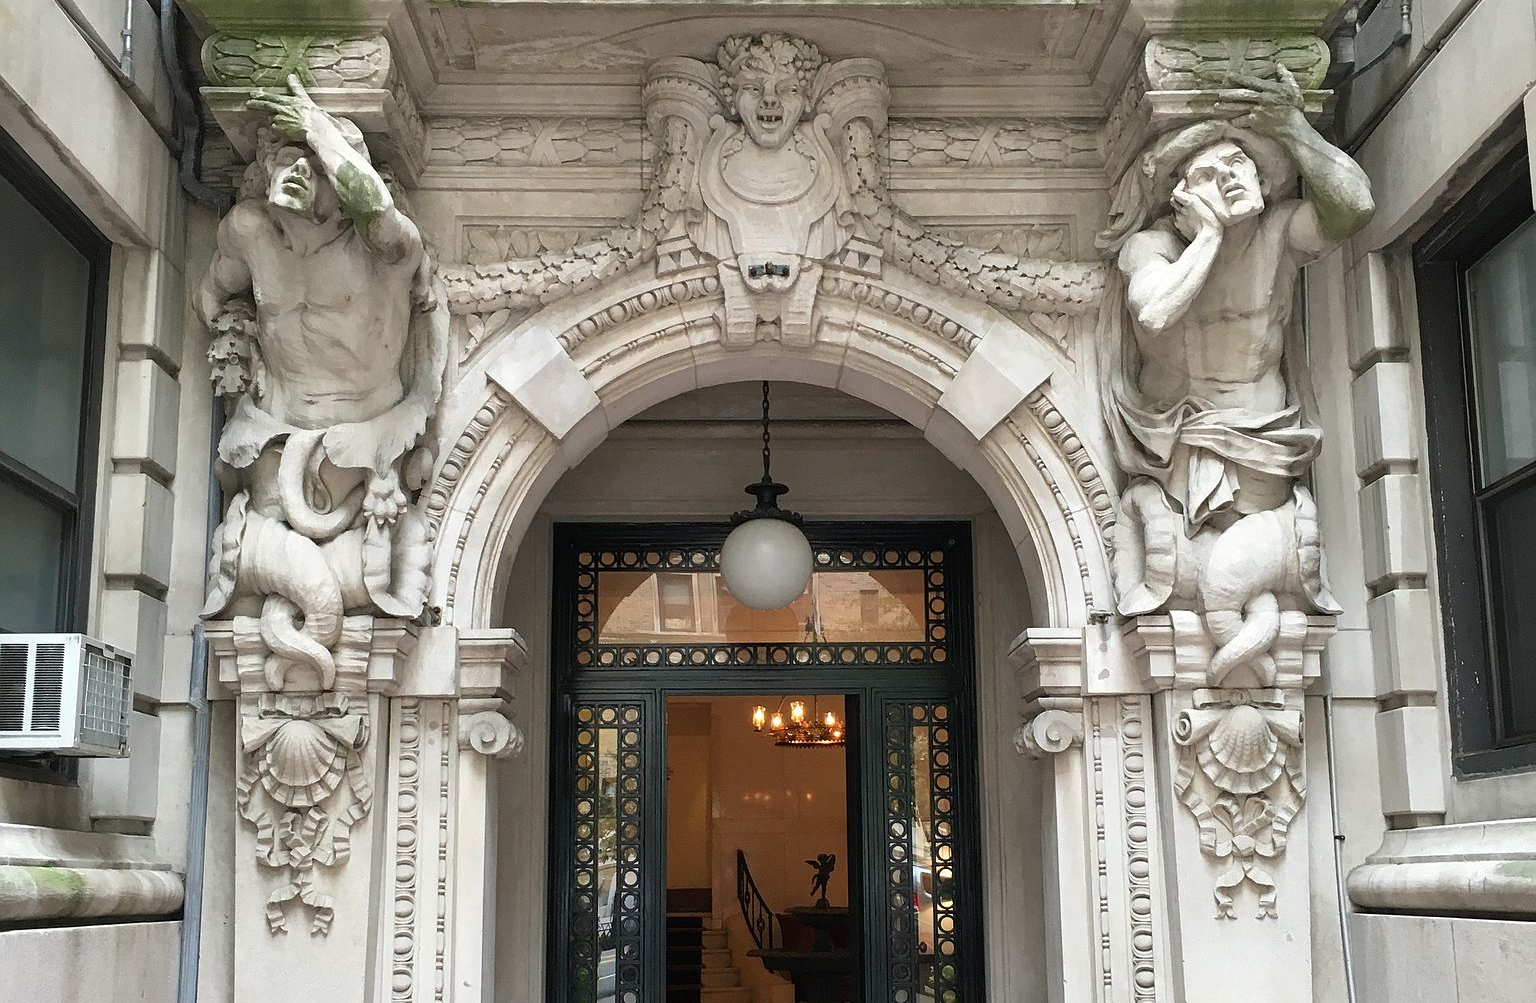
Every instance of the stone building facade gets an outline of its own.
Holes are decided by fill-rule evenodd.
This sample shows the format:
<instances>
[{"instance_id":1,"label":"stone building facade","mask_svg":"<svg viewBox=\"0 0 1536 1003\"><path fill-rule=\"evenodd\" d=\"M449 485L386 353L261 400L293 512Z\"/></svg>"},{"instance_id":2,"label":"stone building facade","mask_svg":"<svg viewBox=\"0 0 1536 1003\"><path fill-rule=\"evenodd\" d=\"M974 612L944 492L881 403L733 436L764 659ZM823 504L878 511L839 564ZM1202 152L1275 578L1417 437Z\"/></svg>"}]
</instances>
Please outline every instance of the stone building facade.
<instances>
[{"instance_id":1,"label":"stone building facade","mask_svg":"<svg viewBox=\"0 0 1536 1003\"><path fill-rule=\"evenodd\" d=\"M1530 680L1532 470L1536 470L1536 235L1526 131L1536 112L1536 5L1527 0L1023 0L993 3L536 3L514 0L0 1L0 245L11 282L0 287L0 495L14 516L0 536L0 631L81 631L135 652L130 756L81 762L0 754L0 960L0 1000L661 1001L660 855L625 836L635 903L591 905L579 838L582 702L567 687L566 604L575 603L568 526L723 523L757 457L758 385L774 387L777 458L811 524L964 526L967 608L942 627L965 630L960 839L925 846L937 910L921 950L959 959L913 960L899 924L922 899L901 838L866 840L867 882L897 896L866 936L860 998L1052 1001L1522 1001L1536 961L1536 687ZM661 788L662 760L635 760L636 806ZM608 703L640 744L654 702ZM613 922L587 943L580 916Z\"/></svg>"}]
</instances>

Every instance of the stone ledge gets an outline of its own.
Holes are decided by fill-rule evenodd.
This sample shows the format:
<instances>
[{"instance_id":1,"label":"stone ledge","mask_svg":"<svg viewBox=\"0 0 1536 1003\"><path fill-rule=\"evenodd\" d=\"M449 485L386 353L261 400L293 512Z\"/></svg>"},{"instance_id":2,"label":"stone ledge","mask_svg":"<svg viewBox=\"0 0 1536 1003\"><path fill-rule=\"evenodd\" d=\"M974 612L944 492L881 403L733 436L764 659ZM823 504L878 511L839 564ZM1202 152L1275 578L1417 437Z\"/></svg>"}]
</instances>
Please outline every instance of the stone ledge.
<instances>
[{"instance_id":1,"label":"stone ledge","mask_svg":"<svg viewBox=\"0 0 1536 1003\"><path fill-rule=\"evenodd\" d=\"M1536 819L1515 820L1428 827L1387 832L1381 848L1347 876L1347 890L1352 905L1363 910L1390 910L1431 915L1468 913L1536 916Z\"/></svg>"},{"instance_id":2,"label":"stone ledge","mask_svg":"<svg viewBox=\"0 0 1536 1003\"><path fill-rule=\"evenodd\" d=\"M127 916L148 917L171 915L181 908L184 894L183 877L154 855L152 838L82 832L0 823L0 915L11 921Z\"/></svg>"}]
</instances>

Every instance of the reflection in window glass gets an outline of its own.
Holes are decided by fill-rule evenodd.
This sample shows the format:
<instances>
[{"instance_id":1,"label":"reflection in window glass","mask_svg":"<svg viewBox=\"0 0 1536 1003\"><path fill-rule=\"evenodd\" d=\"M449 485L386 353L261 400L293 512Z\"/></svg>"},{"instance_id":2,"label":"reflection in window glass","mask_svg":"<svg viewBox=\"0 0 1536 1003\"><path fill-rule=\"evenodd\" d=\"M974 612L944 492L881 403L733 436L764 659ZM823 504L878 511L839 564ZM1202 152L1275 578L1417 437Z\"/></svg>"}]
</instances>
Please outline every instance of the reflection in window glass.
<instances>
[{"instance_id":1,"label":"reflection in window glass","mask_svg":"<svg viewBox=\"0 0 1536 1003\"><path fill-rule=\"evenodd\" d=\"M61 574L66 528L65 515L0 480L0 510L6 514L0 521L0 620L0 631L25 632L54 630L60 621Z\"/></svg>"},{"instance_id":2,"label":"reflection in window glass","mask_svg":"<svg viewBox=\"0 0 1536 1003\"><path fill-rule=\"evenodd\" d=\"M1467 297L1474 356L1474 382L1482 487L1499 480L1536 460L1536 217L1525 223L1467 270Z\"/></svg>"},{"instance_id":3,"label":"reflection in window glass","mask_svg":"<svg viewBox=\"0 0 1536 1003\"><path fill-rule=\"evenodd\" d=\"M76 490L79 443L88 334L90 262L10 183L0 176L0 360L0 450L67 490Z\"/></svg>"},{"instance_id":4,"label":"reflection in window glass","mask_svg":"<svg viewBox=\"0 0 1536 1003\"><path fill-rule=\"evenodd\" d=\"M758 611L742 606L730 595L718 573L601 572L598 576L597 601L598 644L685 643L794 643L813 639L828 643L925 641L925 573L920 569L817 572L803 595L784 610Z\"/></svg>"}]
</instances>

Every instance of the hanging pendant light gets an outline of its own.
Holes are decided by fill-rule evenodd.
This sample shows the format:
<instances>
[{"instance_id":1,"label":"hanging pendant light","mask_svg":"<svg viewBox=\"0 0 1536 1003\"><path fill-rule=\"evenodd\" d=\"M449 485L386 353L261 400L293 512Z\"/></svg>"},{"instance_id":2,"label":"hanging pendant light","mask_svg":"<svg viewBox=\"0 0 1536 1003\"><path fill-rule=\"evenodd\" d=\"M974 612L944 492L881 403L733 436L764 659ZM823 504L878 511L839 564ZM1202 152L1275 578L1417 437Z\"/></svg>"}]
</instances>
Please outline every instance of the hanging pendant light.
<instances>
[{"instance_id":1,"label":"hanging pendant light","mask_svg":"<svg viewBox=\"0 0 1536 1003\"><path fill-rule=\"evenodd\" d=\"M720 571L727 588L735 599L751 609L764 611L780 609L790 604L805 591L813 570L813 552L801 528L801 515L778 507L777 498L790 490L784 485L774 481L770 473L769 384L763 381L762 444L763 476L761 481L746 487L745 491L758 500L755 509L735 513L730 521L734 527L720 550Z\"/></svg>"}]
</instances>

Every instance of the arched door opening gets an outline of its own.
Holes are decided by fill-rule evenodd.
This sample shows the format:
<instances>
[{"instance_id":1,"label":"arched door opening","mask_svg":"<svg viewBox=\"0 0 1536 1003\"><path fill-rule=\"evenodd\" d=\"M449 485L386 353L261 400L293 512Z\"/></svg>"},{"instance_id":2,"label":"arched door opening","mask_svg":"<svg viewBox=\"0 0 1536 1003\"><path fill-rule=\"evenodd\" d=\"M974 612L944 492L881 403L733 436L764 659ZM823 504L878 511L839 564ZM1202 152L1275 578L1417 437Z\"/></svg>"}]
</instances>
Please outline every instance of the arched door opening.
<instances>
[{"instance_id":1,"label":"arched door opening","mask_svg":"<svg viewBox=\"0 0 1536 1003\"><path fill-rule=\"evenodd\" d=\"M901 565L917 553L916 582L925 582L933 537L975 556L974 570L965 569L967 554L939 572L939 590L919 593L906 617L925 641L934 624L916 616L934 599L946 618L938 633L948 642L929 676L912 668L907 644L839 645L829 630L825 649L771 636L755 646L725 644L720 607L692 601L715 589L683 574L695 558L685 543L717 543L757 462L757 384L733 384L682 395L638 415L553 486L509 570L522 587L507 592L506 622L526 625L532 660L528 690L518 698L525 714L551 713L551 721L525 717L531 747L503 773L503 834L498 899L498 998L557 998L571 984L572 929L546 926L545 915L564 913L577 851L574 810L582 763L601 771L601 756L585 759L574 738L578 712L642 715L635 738L652 751L644 776L662 776L669 722L753 697L773 710L780 695L841 699L855 738L848 748L848 855L839 857L844 880L887 872L874 855L907 854L907 900L897 917L849 916L866 940L878 930L881 979L889 969L888 930L910 912L914 992L938 1000L942 970L924 952L959 951L971 966L950 973L955 999L977 998L983 979L1010 981L1044 975L1040 848L1028 820L1041 801L1034 771L1019 769L1011 738L1023 713L1022 694L1006 668L1007 645L1031 620L1028 589L1007 533L986 495L905 422L848 395L792 383L775 385L774 471L795 488L794 507L805 513L814 538L828 543L823 566L858 569L871 587L844 597L844 620L877 611L881 578L893 586L885 597L911 590L911 571L856 568L866 557ZM904 844L885 839L895 820L877 814L878 789L893 779L881 772L885 715L900 714L910 776L915 747L927 752L933 713L963 717L943 754L973 801L942 808L972 813L966 825L945 825L952 838L971 841L968 866L973 918L939 916L931 873L936 826L932 798L908 820ZM697 644L600 644L573 616L582 601L632 619L643 607L654 629L670 624ZM739 915L732 837L724 835L712 851L710 920L721 925ZM631 597L623 611L571 595L582 554L628 580L613 594ZM594 993L617 989L618 942L593 943ZM645 907L657 912L641 929L654 940L665 934L666 874L658 861ZM751 732L750 717L721 713L720 749L750 739L772 750L773 742ZM790 886L767 903L776 914L805 899L809 870L796 857ZM566 683L578 658L606 664L596 683L574 687ZM1014 874L1028 883L1008 894L981 875ZM599 894L590 919L612 921L623 917ZM664 810L657 810L649 845L668 845ZM935 934L959 921L961 939L943 947ZM669 610L663 588L680 596L685 583L690 603ZM665 787L657 786L638 807L666 805ZM547 847L534 847L530 832L551 832ZM743 821L718 807L725 831ZM748 858L758 878L772 866ZM625 724L608 721L616 743ZM584 654L571 649L578 636L588 644ZM860 788L871 793L860 816ZM983 952L984 941L1008 946Z\"/></svg>"}]
</instances>

